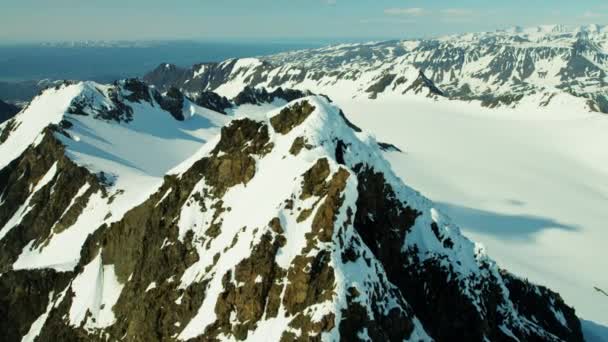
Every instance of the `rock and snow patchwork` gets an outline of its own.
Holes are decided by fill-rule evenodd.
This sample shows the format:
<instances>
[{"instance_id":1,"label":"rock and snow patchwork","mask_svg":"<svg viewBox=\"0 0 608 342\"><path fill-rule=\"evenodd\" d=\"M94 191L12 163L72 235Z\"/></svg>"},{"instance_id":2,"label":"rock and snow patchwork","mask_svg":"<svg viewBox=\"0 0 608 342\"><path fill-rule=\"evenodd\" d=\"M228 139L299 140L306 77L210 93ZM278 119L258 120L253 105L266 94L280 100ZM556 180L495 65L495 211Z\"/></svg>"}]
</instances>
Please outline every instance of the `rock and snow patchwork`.
<instances>
[{"instance_id":1,"label":"rock and snow patchwork","mask_svg":"<svg viewBox=\"0 0 608 342\"><path fill-rule=\"evenodd\" d=\"M355 131L338 109L321 97L306 97L257 118L240 118L223 127L220 134L167 174L159 188L146 199L86 238L74 271L63 273L64 278L46 274L48 288L39 291L43 298L23 323L25 332L34 329L42 340L116 338L132 340L371 340L509 340L581 340L580 323L558 295L513 276L498 267L479 246L462 236L457 226L435 208L434 204L406 185L393 173L374 138L365 132ZM33 270L9 271L0 278L0 290L5 280L24 284ZM47 313L51 301L54 309Z\"/></svg>"},{"instance_id":2,"label":"rock and snow patchwork","mask_svg":"<svg viewBox=\"0 0 608 342\"><path fill-rule=\"evenodd\" d=\"M112 310L121 293L123 285L118 282L112 265L101 265L101 255L99 255L85 266L81 273L72 281L71 288L74 295L69 313L69 321L71 326L78 327L84 326L88 330L104 328L113 324L116 319Z\"/></svg>"},{"instance_id":3,"label":"rock and snow patchwork","mask_svg":"<svg viewBox=\"0 0 608 342\"><path fill-rule=\"evenodd\" d=\"M58 124L63 118L74 97L78 95L82 89L82 85L71 85L59 88L49 88L41 95L32 100L26 109L12 119L0 125L2 134L0 149L0 167L4 167L24 152L49 124Z\"/></svg>"},{"instance_id":4,"label":"rock and snow patchwork","mask_svg":"<svg viewBox=\"0 0 608 342\"><path fill-rule=\"evenodd\" d=\"M202 107L225 114L239 117L244 116L262 116L269 111L283 106L289 102L307 96L312 95L311 92L289 89L278 88L270 92L263 88L256 88L245 86L237 95L229 99L228 97L220 95L212 91L203 91L188 93L193 102Z\"/></svg>"},{"instance_id":5,"label":"rock and snow patchwork","mask_svg":"<svg viewBox=\"0 0 608 342\"><path fill-rule=\"evenodd\" d=\"M64 271L74 269L80 257L80 249L89 235L103 225L119 220L132 207L146 200L162 183L165 173L189 157L219 131L219 127L228 121L227 117L196 105L184 98L180 101L179 114L162 95L137 80L125 80L112 85L103 85L91 82L67 83L46 90L32 101L20 114L0 126L3 138L0 147L0 164L3 169L1 213L0 244L11 246L3 251L0 269L52 268Z\"/></svg>"}]
</instances>

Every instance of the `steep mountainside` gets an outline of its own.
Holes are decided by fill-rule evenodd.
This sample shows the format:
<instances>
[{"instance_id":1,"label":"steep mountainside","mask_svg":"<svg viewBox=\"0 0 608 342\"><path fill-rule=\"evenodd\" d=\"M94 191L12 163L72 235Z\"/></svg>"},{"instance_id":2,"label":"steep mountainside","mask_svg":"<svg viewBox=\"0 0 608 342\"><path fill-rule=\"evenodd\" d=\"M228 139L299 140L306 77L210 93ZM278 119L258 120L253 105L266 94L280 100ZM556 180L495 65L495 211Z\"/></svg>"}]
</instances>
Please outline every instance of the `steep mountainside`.
<instances>
[{"instance_id":1,"label":"steep mountainside","mask_svg":"<svg viewBox=\"0 0 608 342\"><path fill-rule=\"evenodd\" d=\"M598 112L608 112L607 88L608 54L608 28L596 25L579 27L546 26L527 29L515 28L510 30L443 37L438 39L395 41L361 44L346 44L317 49L292 52L256 59L229 60L221 63L198 64L187 70L165 63L146 76L144 80L161 88L175 86L187 92L213 91L230 98L234 97L247 85L272 89L279 87L306 90L335 97L365 97L374 98L387 94L421 93L430 96L479 102L488 107L528 104L539 107L555 104L571 103L576 107Z\"/></svg>"},{"instance_id":2,"label":"steep mountainside","mask_svg":"<svg viewBox=\"0 0 608 342\"><path fill-rule=\"evenodd\" d=\"M11 320L0 320L0 333L8 341L157 340L277 340L470 341L582 341L579 319L557 294L500 270L480 246L462 236L458 227L436 209L434 204L406 185L391 171L374 138L350 123L341 111L322 97L305 97L254 119L243 117L226 124L226 116L199 108L174 90L163 95L132 79L108 86L91 83L67 84L45 91L14 119L2 125L0 188L0 312ZM221 124L221 134L213 136Z\"/></svg>"}]
</instances>

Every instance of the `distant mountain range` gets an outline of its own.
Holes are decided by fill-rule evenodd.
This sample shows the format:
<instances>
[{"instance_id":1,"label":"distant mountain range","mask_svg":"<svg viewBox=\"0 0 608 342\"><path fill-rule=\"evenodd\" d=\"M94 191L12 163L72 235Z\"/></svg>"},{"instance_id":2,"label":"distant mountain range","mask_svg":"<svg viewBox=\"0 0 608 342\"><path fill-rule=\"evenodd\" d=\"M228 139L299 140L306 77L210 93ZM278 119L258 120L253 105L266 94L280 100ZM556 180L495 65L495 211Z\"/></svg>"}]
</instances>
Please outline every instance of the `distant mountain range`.
<instances>
[{"instance_id":1,"label":"distant mountain range","mask_svg":"<svg viewBox=\"0 0 608 342\"><path fill-rule=\"evenodd\" d=\"M457 100L476 101L487 107L524 105L545 106L567 102L575 103L591 111L608 113L607 89L608 49L608 28L597 25L574 27L556 25L524 29L520 28L494 32L477 33L449 36L436 39L394 41L359 44L346 44L317 49L296 51L252 59L234 59L219 63L202 63L186 69L165 63L145 76L145 80L161 89L174 86L186 92L213 91L230 98L234 96L246 86L263 87L271 90L278 87L306 90L336 96L367 97L397 96L414 93L432 96L441 96Z\"/></svg>"}]
</instances>

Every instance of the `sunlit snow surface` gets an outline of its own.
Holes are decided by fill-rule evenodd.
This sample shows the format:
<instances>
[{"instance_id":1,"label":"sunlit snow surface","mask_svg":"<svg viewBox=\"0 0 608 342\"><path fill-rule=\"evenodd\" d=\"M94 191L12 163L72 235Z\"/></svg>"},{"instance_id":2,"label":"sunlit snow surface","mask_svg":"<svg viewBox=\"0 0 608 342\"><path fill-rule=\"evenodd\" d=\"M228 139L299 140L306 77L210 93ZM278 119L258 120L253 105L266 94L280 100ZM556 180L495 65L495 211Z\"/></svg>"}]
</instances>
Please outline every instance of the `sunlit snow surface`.
<instances>
[{"instance_id":1,"label":"sunlit snow surface","mask_svg":"<svg viewBox=\"0 0 608 342\"><path fill-rule=\"evenodd\" d=\"M567 303L574 306L579 316L603 324L608 324L608 299L593 289L608 287L607 259L608 221L608 139L608 116L587 113L571 98L565 98L560 104L543 109L523 106L518 110L482 108L478 105L444 100L437 101L419 97L381 97L377 100L352 99L335 93L333 98L355 123L377 135L378 140L391 142L402 149L404 153L391 152L386 154L395 171L405 182L438 203L439 207L463 228L466 235L486 246L490 255L509 271L551 288L561 294Z\"/></svg>"}]
</instances>

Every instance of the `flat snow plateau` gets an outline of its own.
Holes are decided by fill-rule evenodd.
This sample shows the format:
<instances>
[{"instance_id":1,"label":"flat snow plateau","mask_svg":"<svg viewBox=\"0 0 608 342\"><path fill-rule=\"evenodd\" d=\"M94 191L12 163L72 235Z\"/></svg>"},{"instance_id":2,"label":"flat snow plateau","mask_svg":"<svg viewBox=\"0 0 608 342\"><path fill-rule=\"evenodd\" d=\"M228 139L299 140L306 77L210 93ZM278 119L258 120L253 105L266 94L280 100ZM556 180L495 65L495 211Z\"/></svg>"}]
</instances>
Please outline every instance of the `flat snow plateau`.
<instances>
[{"instance_id":1,"label":"flat snow plateau","mask_svg":"<svg viewBox=\"0 0 608 342\"><path fill-rule=\"evenodd\" d=\"M579 316L608 326L608 298L593 288L608 290L608 208L608 116L589 113L564 105L573 102L566 99L553 107L541 109L523 106L518 109L485 109L477 104L415 97L382 97L376 100L355 99L331 95L333 99L356 124L374 133L378 140L393 143L405 153L390 152L387 156L395 171L405 182L433 200L462 227L466 235L486 246L490 255L498 261L500 266L532 281L547 286L560 293L567 303L575 307Z\"/></svg>"}]
</instances>

